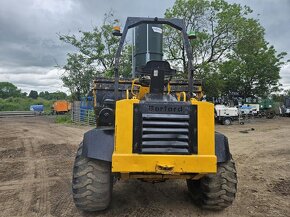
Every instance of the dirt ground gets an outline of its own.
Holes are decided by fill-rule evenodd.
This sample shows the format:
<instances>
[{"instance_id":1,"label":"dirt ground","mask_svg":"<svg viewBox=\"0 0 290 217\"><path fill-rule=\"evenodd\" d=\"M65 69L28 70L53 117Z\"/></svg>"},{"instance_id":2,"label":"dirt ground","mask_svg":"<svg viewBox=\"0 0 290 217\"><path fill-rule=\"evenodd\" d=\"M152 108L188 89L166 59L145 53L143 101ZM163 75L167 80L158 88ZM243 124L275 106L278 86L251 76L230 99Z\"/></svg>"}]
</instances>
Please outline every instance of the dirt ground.
<instances>
[{"instance_id":1,"label":"dirt ground","mask_svg":"<svg viewBox=\"0 0 290 217\"><path fill-rule=\"evenodd\" d=\"M42 117L32 118L0 118L0 216L63 216L67 217L76 216L181 216L290 216L290 118L277 118L272 120L258 119L244 125L217 126L216 130L226 134L229 138L231 151L236 162L239 180L237 198L232 206L221 212L212 212L201 210L193 204L190 198L184 181L168 181L164 183L152 184L132 180L118 182L114 187L112 204L109 210L101 213L85 213L76 209L73 203L71 193L71 176L72 166L76 150L84 132L90 128L86 127L67 126L53 123L52 121ZM254 131L246 131L253 127Z\"/></svg>"}]
</instances>

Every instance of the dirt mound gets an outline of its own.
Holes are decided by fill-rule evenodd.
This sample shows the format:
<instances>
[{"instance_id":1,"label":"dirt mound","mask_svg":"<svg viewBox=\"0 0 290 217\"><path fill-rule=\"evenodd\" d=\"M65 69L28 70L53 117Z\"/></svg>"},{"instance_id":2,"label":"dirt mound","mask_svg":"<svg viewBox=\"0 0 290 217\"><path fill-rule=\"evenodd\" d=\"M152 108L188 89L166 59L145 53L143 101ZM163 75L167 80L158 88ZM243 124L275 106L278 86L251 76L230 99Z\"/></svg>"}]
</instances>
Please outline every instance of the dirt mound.
<instances>
[{"instance_id":1,"label":"dirt mound","mask_svg":"<svg viewBox=\"0 0 290 217\"><path fill-rule=\"evenodd\" d=\"M286 196L290 196L290 179L286 179L288 180L281 180L277 182L272 186L272 190L279 195Z\"/></svg>"}]
</instances>

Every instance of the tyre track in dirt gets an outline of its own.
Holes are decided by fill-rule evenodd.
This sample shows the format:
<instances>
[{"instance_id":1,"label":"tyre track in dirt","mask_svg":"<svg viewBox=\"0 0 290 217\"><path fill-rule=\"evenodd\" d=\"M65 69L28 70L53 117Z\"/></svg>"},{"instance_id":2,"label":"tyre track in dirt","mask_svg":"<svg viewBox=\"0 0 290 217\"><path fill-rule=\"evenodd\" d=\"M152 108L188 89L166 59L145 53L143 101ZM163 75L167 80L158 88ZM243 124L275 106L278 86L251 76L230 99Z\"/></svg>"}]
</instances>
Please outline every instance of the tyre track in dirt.
<instances>
[{"instance_id":1,"label":"tyre track in dirt","mask_svg":"<svg viewBox=\"0 0 290 217\"><path fill-rule=\"evenodd\" d=\"M38 159L39 155L36 153L39 153L39 145L37 140L33 137L29 137L22 140L26 148L25 155L28 160L25 162L26 166L25 174L26 174L22 187L24 190L22 193L21 197L23 201L22 212L22 216L27 216L31 209L33 200L36 192L41 196L37 200L38 206L35 210L40 216L44 216L45 214L50 213L50 208L48 199L49 187L49 181L46 171L47 167L46 166L45 159ZM32 184L26 181L31 179Z\"/></svg>"},{"instance_id":2,"label":"tyre track in dirt","mask_svg":"<svg viewBox=\"0 0 290 217\"><path fill-rule=\"evenodd\" d=\"M29 179L17 180L2 182L0 187L0 191L11 190L19 190L24 189L23 186L27 186L26 187L30 185L38 185L43 182L43 178L32 178L34 179ZM59 177L47 177L49 178L45 178L49 183L50 185L58 181L62 179ZM70 175L69 173L68 175Z\"/></svg>"},{"instance_id":3,"label":"tyre track in dirt","mask_svg":"<svg viewBox=\"0 0 290 217\"><path fill-rule=\"evenodd\" d=\"M37 167L37 171L39 171L39 176L41 181L37 186L38 189L36 190L39 190L40 197L39 202L39 208L38 206L39 211L39 215L42 216L47 215L45 214L50 213L50 203L48 199L49 197L49 183L47 174L46 169L47 169L45 161L46 161L44 158L43 160L38 162Z\"/></svg>"},{"instance_id":4,"label":"tyre track in dirt","mask_svg":"<svg viewBox=\"0 0 290 217\"><path fill-rule=\"evenodd\" d=\"M33 118L33 119L18 118L20 119L0 119L0 152L1 166L10 165L14 165L16 161L22 164L24 169L20 172L24 175L19 179L15 179L12 171L9 177L4 179L0 184L0 194L6 196L9 202L4 202L6 206L5 210L0 209L0 216L13 216L17 215L24 216L51 216L51 207L58 207L58 213L53 216L65 216L70 215L71 210L74 206L70 196L70 191L61 192L64 190L59 188L60 191L54 193L62 196L59 200L53 201L50 194L51 188L58 183L64 183L63 186L69 186L71 174L70 168L64 171L58 166L63 162L62 158L67 158L73 155L74 146L67 146L66 143L73 141L79 141L81 137L74 138L71 133L75 131L78 132L78 128L65 127L61 125L52 124L46 120ZM21 204L13 213L13 199L7 196L12 195L17 195ZM68 161L70 166L71 160Z\"/></svg>"},{"instance_id":5,"label":"tyre track in dirt","mask_svg":"<svg viewBox=\"0 0 290 217\"><path fill-rule=\"evenodd\" d=\"M29 119L22 118L5 120L0 118L0 175L3 176L0 183L0 216L53 216L57 217L108 216L195 216L213 216L218 217L227 216L231 217L244 216L289 216L290 210L289 206L290 202L289 182L290 178L290 155L289 145L290 119L278 119L253 121L242 126L234 125L228 127L216 125L217 131L224 133L229 137L230 147L234 158L237 162L238 178L239 178L237 198L233 205L222 212L210 212L199 209L193 205L188 193L185 181L170 181L153 185L133 180L121 181L114 185L113 200L109 210L99 213L85 213L75 208L71 195L71 174L74 157L79 143L88 127L65 126L53 123L42 118L34 118ZM254 127L256 131L250 131L247 135L239 132ZM13 171L5 173L5 168ZM4 177L7 173L10 177Z\"/></svg>"},{"instance_id":6,"label":"tyre track in dirt","mask_svg":"<svg viewBox=\"0 0 290 217\"><path fill-rule=\"evenodd\" d=\"M33 195L33 192L31 188L32 185L28 185L25 181L22 186L23 191L21 193L20 198L21 198L23 202L22 211L22 215L25 216L28 214L32 199ZM25 163L25 171L24 171L26 180L27 179L32 179L34 178L35 164L34 162L30 160ZM23 145L25 148L25 156L28 158L32 158L34 153L33 148L31 144L31 140L30 138L26 138L21 141L23 141Z\"/></svg>"}]
</instances>

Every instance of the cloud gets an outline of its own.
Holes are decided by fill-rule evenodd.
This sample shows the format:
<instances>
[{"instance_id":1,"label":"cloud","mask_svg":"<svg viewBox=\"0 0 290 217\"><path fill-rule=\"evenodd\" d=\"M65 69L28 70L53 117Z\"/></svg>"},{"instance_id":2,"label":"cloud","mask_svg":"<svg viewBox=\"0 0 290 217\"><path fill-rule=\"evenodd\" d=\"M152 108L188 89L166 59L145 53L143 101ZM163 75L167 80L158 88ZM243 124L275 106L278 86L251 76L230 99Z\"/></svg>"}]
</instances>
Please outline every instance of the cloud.
<instances>
[{"instance_id":1,"label":"cloud","mask_svg":"<svg viewBox=\"0 0 290 217\"><path fill-rule=\"evenodd\" d=\"M265 37L268 42L276 49L278 53L283 52L287 52L285 59L290 59L290 45L289 41L290 37L290 28L288 28L290 19L290 0L278 0L280 1L272 0L265 0L261 1L257 0L230 0L230 2L234 2L239 3L242 5L246 5L250 6L253 10L252 16L260 21L261 25L265 28ZM282 83L284 88L290 89L290 64L287 64L281 68L280 74L281 78L280 82Z\"/></svg>"},{"instance_id":2,"label":"cloud","mask_svg":"<svg viewBox=\"0 0 290 217\"><path fill-rule=\"evenodd\" d=\"M0 68L0 75L2 74L6 75L29 74L42 74L42 75L47 73L47 69L46 71L43 67L32 66L24 67L16 66L12 66L14 67L8 67Z\"/></svg>"},{"instance_id":3,"label":"cloud","mask_svg":"<svg viewBox=\"0 0 290 217\"><path fill-rule=\"evenodd\" d=\"M290 19L290 0L262 0L264 1L256 0L230 0L230 2L234 2L238 3L242 5L246 5L250 6L253 11L252 16L260 21L261 25L265 28L265 36L266 40L270 42L279 52L285 51L288 52L288 58L290 58L290 43L288 43L290 36L290 29L288 28Z\"/></svg>"},{"instance_id":4,"label":"cloud","mask_svg":"<svg viewBox=\"0 0 290 217\"><path fill-rule=\"evenodd\" d=\"M286 89L290 89L290 63L287 64L282 67L280 75L281 75L282 79L281 78L281 83L282 83L284 88Z\"/></svg>"},{"instance_id":5,"label":"cloud","mask_svg":"<svg viewBox=\"0 0 290 217\"><path fill-rule=\"evenodd\" d=\"M62 66L65 62L67 53L75 51L73 47L62 42L58 38L58 33L65 34L79 34L79 30L87 31L92 30L93 27L102 23L104 14L112 9L123 24L127 16L162 17L166 9L170 7L174 4L174 0L162 1L150 0L144 1L122 0L88 0L84 1L74 0L51 0L47 1L39 0L10 0L8 1L0 1L0 81L9 81L14 83L24 90L29 92L31 89L44 90L56 90L61 88L62 84L59 78L59 72L53 67L58 64ZM290 53L290 45L289 41L290 35L289 23L290 17L290 1L286 0L265 0L261 1L245 0L230 0L230 2L235 2L248 5L254 10L254 17L258 18L266 30L266 38L279 52L284 51ZM289 64L281 69L281 82L286 85L290 85L289 70Z\"/></svg>"},{"instance_id":6,"label":"cloud","mask_svg":"<svg viewBox=\"0 0 290 217\"><path fill-rule=\"evenodd\" d=\"M39 92L43 91L47 91L51 92L58 91L68 92L68 89L64 87L60 79L59 78L64 71L59 69L54 68L32 67L19 67L15 68L8 68L5 70L0 71L0 81L8 81L14 84L24 92L30 92L30 90L35 90Z\"/></svg>"},{"instance_id":7,"label":"cloud","mask_svg":"<svg viewBox=\"0 0 290 217\"><path fill-rule=\"evenodd\" d=\"M75 50L73 47L62 42L58 38L58 33L65 34L79 34L79 30L87 31L92 30L93 27L102 23L103 15L110 10L113 9L120 18L124 21L127 16L162 16L166 8L173 4L173 0L164 2L160 2L151 1L151 3L140 1L131 1L127 0L121 1L115 0L109 1L103 0L99 1L89 0L85 1L71 0L52 0L48 1L38 0L11 0L7 1L0 1L0 81L8 81L15 84L25 91L29 91L34 88L39 91L44 90L56 90L61 88L62 84L59 78L59 73L53 67L58 64L63 65L66 59L66 54Z\"/></svg>"}]
</instances>

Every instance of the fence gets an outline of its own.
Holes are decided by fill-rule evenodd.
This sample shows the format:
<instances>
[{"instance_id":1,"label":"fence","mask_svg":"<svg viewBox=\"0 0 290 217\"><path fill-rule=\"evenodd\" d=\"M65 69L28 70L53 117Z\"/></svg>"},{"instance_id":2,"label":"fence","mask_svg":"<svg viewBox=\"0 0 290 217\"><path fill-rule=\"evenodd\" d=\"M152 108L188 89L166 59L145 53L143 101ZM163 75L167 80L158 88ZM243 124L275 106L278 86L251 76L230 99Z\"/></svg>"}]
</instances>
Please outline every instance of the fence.
<instances>
[{"instance_id":1,"label":"fence","mask_svg":"<svg viewBox=\"0 0 290 217\"><path fill-rule=\"evenodd\" d=\"M5 117L15 117L15 116L30 117L35 116L36 113L33 111L1 111L0 114L0 118Z\"/></svg>"},{"instance_id":2,"label":"fence","mask_svg":"<svg viewBox=\"0 0 290 217\"><path fill-rule=\"evenodd\" d=\"M94 110L88 109L82 109L80 105L81 105L81 102L79 101L75 101L72 103L71 110L71 118L74 123L85 125L96 125L96 119L95 115Z\"/></svg>"}]
</instances>

